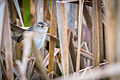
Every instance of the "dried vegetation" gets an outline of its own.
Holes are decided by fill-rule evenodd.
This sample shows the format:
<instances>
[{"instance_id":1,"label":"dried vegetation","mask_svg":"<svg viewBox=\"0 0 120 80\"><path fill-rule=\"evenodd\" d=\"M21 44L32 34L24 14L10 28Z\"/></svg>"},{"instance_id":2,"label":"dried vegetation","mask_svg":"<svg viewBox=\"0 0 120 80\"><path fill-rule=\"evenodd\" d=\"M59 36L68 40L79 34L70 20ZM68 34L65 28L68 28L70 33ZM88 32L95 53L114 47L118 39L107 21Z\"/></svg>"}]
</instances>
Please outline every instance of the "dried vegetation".
<instances>
[{"instance_id":1,"label":"dried vegetation","mask_svg":"<svg viewBox=\"0 0 120 80\"><path fill-rule=\"evenodd\" d=\"M59 80L87 80L85 79L92 80L96 79L113 80L120 80L120 22L120 0L62 0L64 1L58 0L0 0L0 80L48 80L52 79ZM46 22L51 26L48 31L46 35L47 35L45 43L41 50L37 50L36 46L33 40L33 32L29 32L24 34L24 40L22 44L16 42L19 36L27 29L31 26L40 21Z\"/></svg>"}]
</instances>

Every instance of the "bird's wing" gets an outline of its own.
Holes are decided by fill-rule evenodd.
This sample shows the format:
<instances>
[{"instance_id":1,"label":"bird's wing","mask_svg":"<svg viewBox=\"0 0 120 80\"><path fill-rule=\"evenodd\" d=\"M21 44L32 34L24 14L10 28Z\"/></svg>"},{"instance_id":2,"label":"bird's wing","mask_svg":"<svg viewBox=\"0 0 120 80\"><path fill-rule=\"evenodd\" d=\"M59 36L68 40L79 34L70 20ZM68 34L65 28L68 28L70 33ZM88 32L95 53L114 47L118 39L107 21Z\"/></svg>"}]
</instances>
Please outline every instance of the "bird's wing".
<instances>
[{"instance_id":1,"label":"bird's wing","mask_svg":"<svg viewBox=\"0 0 120 80\"><path fill-rule=\"evenodd\" d=\"M23 33L19 38L18 36L17 42L21 42L23 39ZM35 29L34 28L33 26L31 27L27 30L27 31L31 31ZM25 32L26 32L26 31L25 31Z\"/></svg>"},{"instance_id":2,"label":"bird's wing","mask_svg":"<svg viewBox=\"0 0 120 80\"><path fill-rule=\"evenodd\" d=\"M23 40L23 36L22 34L19 38L18 36L17 42L19 42L19 43Z\"/></svg>"},{"instance_id":3,"label":"bird's wing","mask_svg":"<svg viewBox=\"0 0 120 80\"><path fill-rule=\"evenodd\" d=\"M31 27L26 31L30 31L34 30L34 28L33 26Z\"/></svg>"}]
</instances>

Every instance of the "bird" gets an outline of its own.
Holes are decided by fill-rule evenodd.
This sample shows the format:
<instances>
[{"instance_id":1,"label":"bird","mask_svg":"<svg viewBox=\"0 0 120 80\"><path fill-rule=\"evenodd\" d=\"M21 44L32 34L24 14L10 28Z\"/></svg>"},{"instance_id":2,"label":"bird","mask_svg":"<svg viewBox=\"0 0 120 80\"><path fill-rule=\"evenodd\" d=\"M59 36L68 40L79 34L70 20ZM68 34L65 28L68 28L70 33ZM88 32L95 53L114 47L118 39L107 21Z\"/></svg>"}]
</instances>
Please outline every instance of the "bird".
<instances>
[{"instance_id":1,"label":"bird","mask_svg":"<svg viewBox=\"0 0 120 80\"><path fill-rule=\"evenodd\" d=\"M50 27L49 24L48 24L44 22L38 22L38 23L31 27L26 31L24 32L34 32L33 39L35 44L39 50L43 47L45 41L46 35L47 32L49 27ZM23 40L23 33L17 40L18 44L19 43Z\"/></svg>"}]
</instances>

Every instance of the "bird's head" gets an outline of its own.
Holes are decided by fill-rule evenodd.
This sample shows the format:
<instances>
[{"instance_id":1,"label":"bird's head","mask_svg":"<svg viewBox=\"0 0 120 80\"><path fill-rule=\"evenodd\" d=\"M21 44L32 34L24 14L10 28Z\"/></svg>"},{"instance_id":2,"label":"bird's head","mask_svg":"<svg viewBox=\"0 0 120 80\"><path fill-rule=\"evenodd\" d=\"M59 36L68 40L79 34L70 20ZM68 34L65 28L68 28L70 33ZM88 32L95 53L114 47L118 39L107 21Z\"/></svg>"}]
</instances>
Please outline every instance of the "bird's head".
<instances>
[{"instance_id":1,"label":"bird's head","mask_svg":"<svg viewBox=\"0 0 120 80\"><path fill-rule=\"evenodd\" d=\"M38 22L35 26L34 32L35 31L37 31L41 33L46 33L48 29L48 27L51 27L46 23L42 22Z\"/></svg>"}]
</instances>

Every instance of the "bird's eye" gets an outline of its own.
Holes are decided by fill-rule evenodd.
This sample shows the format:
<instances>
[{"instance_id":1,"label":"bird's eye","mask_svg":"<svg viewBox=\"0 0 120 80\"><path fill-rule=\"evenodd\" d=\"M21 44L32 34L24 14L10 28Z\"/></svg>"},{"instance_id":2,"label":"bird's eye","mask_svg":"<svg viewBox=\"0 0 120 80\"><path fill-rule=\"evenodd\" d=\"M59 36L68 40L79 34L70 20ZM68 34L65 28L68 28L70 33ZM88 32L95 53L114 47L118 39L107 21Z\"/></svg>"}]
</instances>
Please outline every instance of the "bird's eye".
<instances>
[{"instance_id":1,"label":"bird's eye","mask_svg":"<svg viewBox=\"0 0 120 80\"><path fill-rule=\"evenodd\" d=\"M43 26L44 25L40 26L43 27Z\"/></svg>"}]
</instances>

